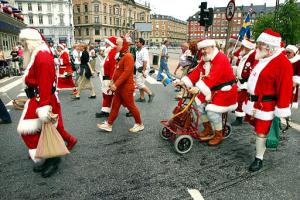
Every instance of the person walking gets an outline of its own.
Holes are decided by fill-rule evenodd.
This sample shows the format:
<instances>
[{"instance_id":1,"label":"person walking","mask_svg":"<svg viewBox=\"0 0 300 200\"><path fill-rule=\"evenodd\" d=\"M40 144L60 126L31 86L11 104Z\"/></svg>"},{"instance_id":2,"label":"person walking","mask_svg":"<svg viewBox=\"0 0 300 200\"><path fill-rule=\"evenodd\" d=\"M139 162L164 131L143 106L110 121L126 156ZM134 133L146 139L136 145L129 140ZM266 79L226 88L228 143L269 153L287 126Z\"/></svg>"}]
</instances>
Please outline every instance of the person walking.
<instances>
[{"instance_id":1,"label":"person walking","mask_svg":"<svg viewBox=\"0 0 300 200\"><path fill-rule=\"evenodd\" d=\"M14 73L13 71L14 75L18 75L20 74L19 63L18 64L19 60L18 55L18 51L16 47L14 46L10 54L12 57L12 67L14 71Z\"/></svg>"},{"instance_id":2,"label":"person walking","mask_svg":"<svg viewBox=\"0 0 300 200\"><path fill-rule=\"evenodd\" d=\"M12 122L11 118L4 104L0 98L0 120L1 118L0 124L8 124Z\"/></svg>"},{"instance_id":3,"label":"person walking","mask_svg":"<svg viewBox=\"0 0 300 200\"><path fill-rule=\"evenodd\" d=\"M138 132L144 130L144 126L142 122L140 114L138 109L134 102L134 95L133 97L134 89L134 82L133 75L134 61L132 56L129 51L129 47L128 43L125 38L117 38L117 51L120 53L114 74L110 85L110 89L114 92L113 100L110 113L108 119L108 121L101 124L97 124L98 128L105 131L110 132L112 131L112 126L116 118L117 118L120 107L122 105L128 109L132 114L134 118L135 122L134 126L128 130L131 132Z\"/></svg>"},{"instance_id":4,"label":"person walking","mask_svg":"<svg viewBox=\"0 0 300 200\"><path fill-rule=\"evenodd\" d=\"M157 77L157 81L162 81L163 79L163 77L162 72L165 71L167 76L170 80L174 80L171 76L168 65L168 60L169 56L168 55L168 51L169 41L167 40L165 40L163 44L161 49L160 62L160 66L159 71Z\"/></svg>"}]
</instances>

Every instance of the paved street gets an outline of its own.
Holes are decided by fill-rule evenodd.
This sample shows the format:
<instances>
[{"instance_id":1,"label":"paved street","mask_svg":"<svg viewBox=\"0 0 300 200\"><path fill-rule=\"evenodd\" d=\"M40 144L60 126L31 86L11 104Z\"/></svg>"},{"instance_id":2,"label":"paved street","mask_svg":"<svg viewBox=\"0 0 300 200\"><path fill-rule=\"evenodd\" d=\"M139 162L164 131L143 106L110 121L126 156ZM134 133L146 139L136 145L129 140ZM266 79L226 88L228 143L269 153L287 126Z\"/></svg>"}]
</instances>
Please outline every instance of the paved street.
<instances>
[{"instance_id":1,"label":"paved street","mask_svg":"<svg viewBox=\"0 0 300 200\"><path fill-rule=\"evenodd\" d=\"M233 135L217 147L211 147L205 144L195 141L192 149L187 155L180 155L175 152L173 143L160 139L159 132L162 128L159 121L163 119L168 119L176 103L174 90L171 86L165 87L152 78L148 78L148 84L156 95L152 103L138 103L145 127L144 131L138 134L129 133L128 129L134 124L133 118L125 118L125 110L121 109L119 116L114 125L112 133L105 133L98 130L96 126L100 121L94 117L96 111L99 111L101 99L99 81L94 79L98 97L94 100L88 99L89 93L84 91L79 101L71 101L71 91L62 91L59 95L62 104L65 128L80 140L70 155L66 156L60 166L59 172L49 178L45 179L38 174L32 173L32 164L27 155L27 150L16 131L21 112L13 109L9 103L10 99L1 93L6 92L10 98L15 97L22 92L22 84L17 84L20 78L13 78L0 81L1 98L8 107L14 123L7 125L0 125L0 192L0 199L110 199L114 200L121 199L159 199L174 200L193 199L190 192L200 192L205 200L230 199L253 200L258 199L295 200L299 199L300 173L300 142L300 111L294 111L292 118L294 123L293 128L283 135L279 148L275 151L268 150L264 158L264 166L262 170L256 173L248 173L248 167L254 158L255 150L255 138L252 127L246 124L242 127L233 129ZM234 117L231 112L230 119Z\"/></svg>"}]
</instances>

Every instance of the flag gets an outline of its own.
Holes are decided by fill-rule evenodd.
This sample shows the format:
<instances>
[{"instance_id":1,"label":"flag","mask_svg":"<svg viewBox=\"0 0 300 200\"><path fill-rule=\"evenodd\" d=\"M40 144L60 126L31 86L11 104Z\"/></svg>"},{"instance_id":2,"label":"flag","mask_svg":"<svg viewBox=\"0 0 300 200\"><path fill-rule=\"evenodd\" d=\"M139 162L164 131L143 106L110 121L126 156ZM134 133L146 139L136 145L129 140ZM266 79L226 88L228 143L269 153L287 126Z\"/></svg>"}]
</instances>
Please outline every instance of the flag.
<instances>
[{"instance_id":1,"label":"flag","mask_svg":"<svg viewBox=\"0 0 300 200\"><path fill-rule=\"evenodd\" d=\"M246 38L249 39L251 38L251 31L250 33L251 26L251 22L250 13L249 11L243 23L243 25L239 33L239 40L241 41Z\"/></svg>"}]
</instances>

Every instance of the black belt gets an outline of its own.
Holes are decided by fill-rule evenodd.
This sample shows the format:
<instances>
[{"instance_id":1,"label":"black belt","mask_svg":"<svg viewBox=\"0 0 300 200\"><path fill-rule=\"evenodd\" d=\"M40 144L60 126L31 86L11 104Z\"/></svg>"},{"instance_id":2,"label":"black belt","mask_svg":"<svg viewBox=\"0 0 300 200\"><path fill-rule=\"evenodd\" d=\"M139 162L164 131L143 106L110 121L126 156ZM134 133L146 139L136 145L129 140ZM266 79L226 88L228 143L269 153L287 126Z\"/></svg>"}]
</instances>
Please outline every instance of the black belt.
<instances>
[{"instance_id":1,"label":"black belt","mask_svg":"<svg viewBox=\"0 0 300 200\"><path fill-rule=\"evenodd\" d=\"M110 77L108 76L103 76L103 80L110 80Z\"/></svg>"},{"instance_id":2,"label":"black belt","mask_svg":"<svg viewBox=\"0 0 300 200\"><path fill-rule=\"evenodd\" d=\"M245 79L239 79L239 82L242 84L248 81L248 78L243 78Z\"/></svg>"},{"instance_id":3,"label":"black belt","mask_svg":"<svg viewBox=\"0 0 300 200\"><path fill-rule=\"evenodd\" d=\"M237 81L234 80L224 83L221 84L213 87L210 89L213 91L219 90L225 86L232 85L236 83L236 82Z\"/></svg>"},{"instance_id":4,"label":"black belt","mask_svg":"<svg viewBox=\"0 0 300 200\"><path fill-rule=\"evenodd\" d=\"M260 101L265 102L273 101L277 100L277 96L275 95L264 95L263 97L262 95L262 100ZM259 98L259 96L255 95L249 95L250 101L255 102L257 102Z\"/></svg>"},{"instance_id":5,"label":"black belt","mask_svg":"<svg viewBox=\"0 0 300 200\"><path fill-rule=\"evenodd\" d=\"M38 88L32 87L28 87L24 89L25 92L27 97L30 99L35 97L39 95L39 93ZM54 94L56 90L56 87L53 86L52 89L51 94Z\"/></svg>"}]
</instances>

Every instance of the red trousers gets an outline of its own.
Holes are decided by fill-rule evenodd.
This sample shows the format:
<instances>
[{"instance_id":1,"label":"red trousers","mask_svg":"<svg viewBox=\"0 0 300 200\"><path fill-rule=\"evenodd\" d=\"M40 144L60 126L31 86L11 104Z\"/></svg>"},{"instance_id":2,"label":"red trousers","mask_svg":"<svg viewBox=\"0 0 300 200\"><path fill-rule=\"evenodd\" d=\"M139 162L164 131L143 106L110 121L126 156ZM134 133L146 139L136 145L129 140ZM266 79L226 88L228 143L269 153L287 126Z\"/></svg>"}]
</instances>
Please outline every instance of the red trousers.
<instances>
[{"instance_id":1,"label":"red trousers","mask_svg":"<svg viewBox=\"0 0 300 200\"><path fill-rule=\"evenodd\" d=\"M238 99L237 97L238 106L235 112L236 117L244 117L245 115L245 113L242 108L243 106L243 104L246 100L248 95L247 90L242 90L238 92Z\"/></svg>"},{"instance_id":2,"label":"red trousers","mask_svg":"<svg viewBox=\"0 0 300 200\"><path fill-rule=\"evenodd\" d=\"M109 95L102 93L103 96L102 105L101 111L109 113L111 111L111 107L112 101L114 95Z\"/></svg>"},{"instance_id":3,"label":"red trousers","mask_svg":"<svg viewBox=\"0 0 300 200\"><path fill-rule=\"evenodd\" d=\"M112 125L118 115L121 104L122 105L128 109L132 114L136 123L138 124L142 124L142 123L139 111L136 105L135 105L133 93L135 91L128 91L124 89L125 90L117 91L113 97L112 102L111 111L108 119L108 123Z\"/></svg>"},{"instance_id":4,"label":"red trousers","mask_svg":"<svg viewBox=\"0 0 300 200\"><path fill-rule=\"evenodd\" d=\"M251 117L252 116L246 115L245 120L245 121L249 123L253 126L254 126L255 130L256 133L259 134L267 135L269 132L270 128L272 124L272 120L263 120Z\"/></svg>"}]
</instances>

